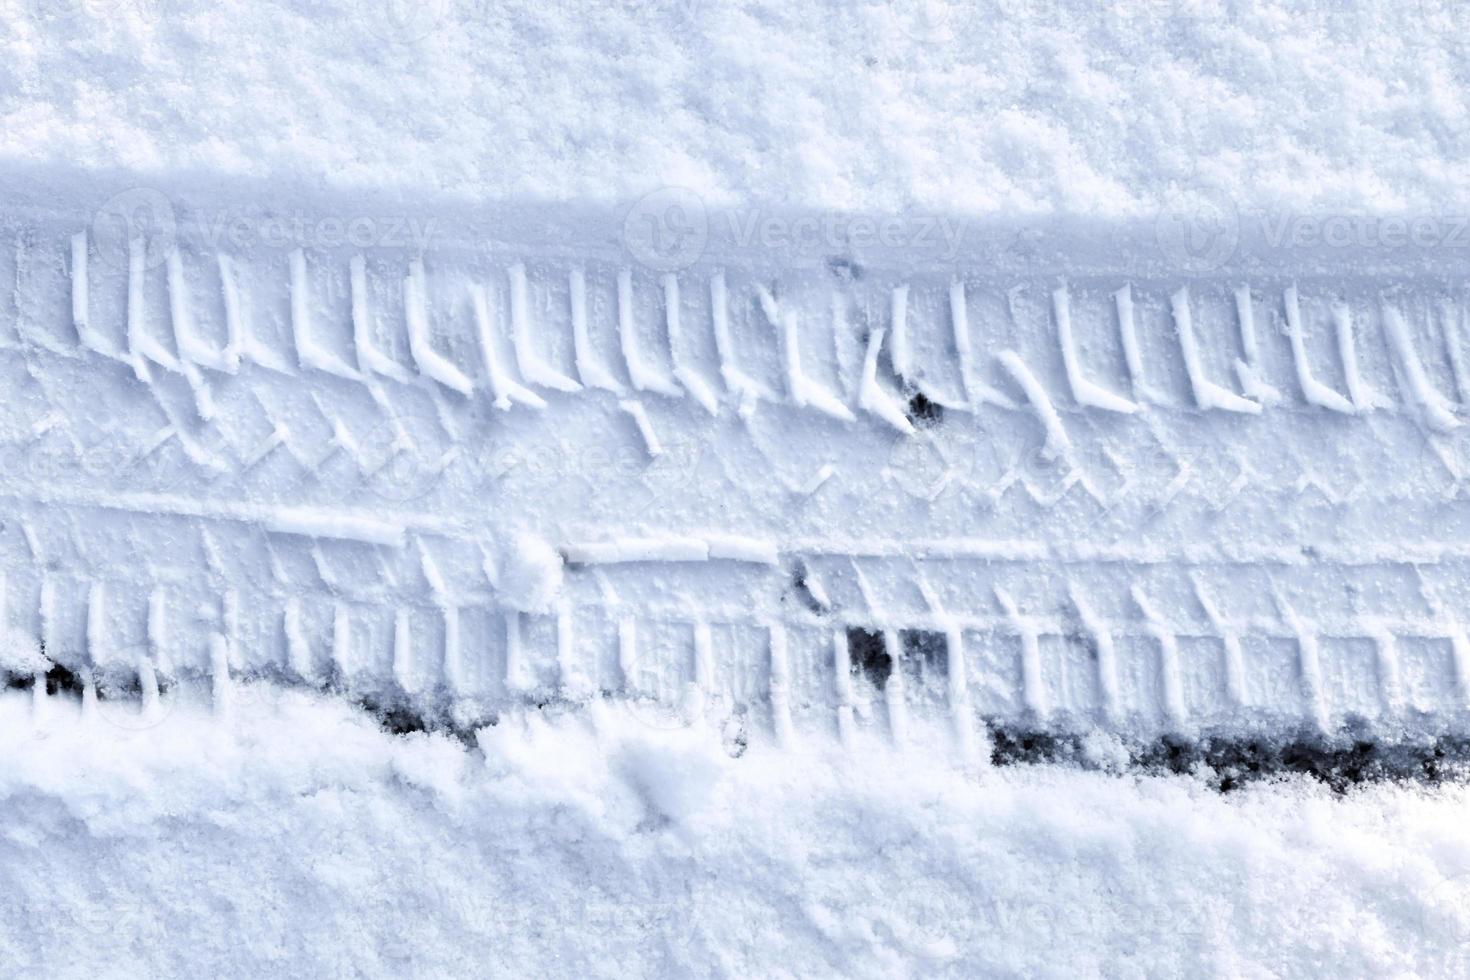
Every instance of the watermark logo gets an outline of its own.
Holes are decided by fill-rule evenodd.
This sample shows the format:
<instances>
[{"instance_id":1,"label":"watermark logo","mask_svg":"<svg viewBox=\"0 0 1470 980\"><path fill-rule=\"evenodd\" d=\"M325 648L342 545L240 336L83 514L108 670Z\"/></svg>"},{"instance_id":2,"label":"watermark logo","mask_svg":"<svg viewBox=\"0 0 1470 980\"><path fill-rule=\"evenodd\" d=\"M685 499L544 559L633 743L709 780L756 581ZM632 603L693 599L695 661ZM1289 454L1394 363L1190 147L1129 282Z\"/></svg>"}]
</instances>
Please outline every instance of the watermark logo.
<instances>
[{"instance_id":1,"label":"watermark logo","mask_svg":"<svg viewBox=\"0 0 1470 980\"><path fill-rule=\"evenodd\" d=\"M1422 441L1415 467L1403 466L1397 476L1417 482L1430 481L1430 486L1439 485L1447 498L1463 499L1470 496L1470 427L1460 426L1451 431L1438 433Z\"/></svg>"},{"instance_id":2,"label":"watermark logo","mask_svg":"<svg viewBox=\"0 0 1470 980\"><path fill-rule=\"evenodd\" d=\"M310 214L301 210L254 215L236 212L199 210L189 212L178 220L178 237L214 250L227 246L237 250L246 250L257 246L275 250L352 248L356 249L385 248L407 249L417 254L426 250L437 231L437 219L403 215L367 214Z\"/></svg>"},{"instance_id":3,"label":"watermark logo","mask_svg":"<svg viewBox=\"0 0 1470 980\"><path fill-rule=\"evenodd\" d=\"M1240 241L1240 221L1238 213L1232 202L1222 197L1195 193L1176 192L1168 197L1156 217L1155 234L1160 251L1181 271L1208 272L1220 268L1234 255Z\"/></svg>"},{"instance_id":4,"label":"watermark logo","mask_svg":"<svg viewBox=\"0 0 1470 980\"><path fill-rule=\"evenodd\" d=\"M135 187L112 196L94 212L90 231L97 262L116 268L127 267L134 242L144 248L144 269L154 269L164 264L173 248L244 252L265 249L277 251L391 248L423 254L439 231L437 218L405 214L353 212L313 213L303 209L256 211L180 207L157 188Z\"/></svg>"},{"instance_id":5,"label":"watermark logo","mask_svg":"<svg viewBox=\"0 0 1470 980\"><path fill-rule=\"evenodd\" d=\"M1453 59L1464 60L1470 59L1470 4L1462 0L1419 0L1416 37L1431 47L1443 50ZM1468 67L1462 63L1460 67Z\"/></svg>"},{"instance_id":6,"label":"watermark logo","mask_svg":"<svg viewBox=\"0 0 1470 980\"><path fill-rule=\"evenodd\" d=\"M645 195L630 208L624 220L623 235L625 246L639 263L655 271L674 272L687 268L700 258L708 242L709 232L708 216L702 199L689 189L677 187L665 187Z\"/></svg>"},{"instance_id":7,"label":"watermark logo","mask_svg":"<svg viewBox=\"0 0 1470 980\"><path fill-rule=\"evenodd\" d=\"M1401 215L1386 216L1337 214L1319 215L1284 213L1262 214L1259 228L1264 246L1274 249L1354 249L1391 251L1409 249L1470 249L1470 215L1411 216Z\"/></svg>"},{"instance_id":8,"label":"watermark logo","mask_svg":"<svg viewBox=\"0 0 1470 980\"><path fill-rule=\"evenodd\" d=\"M492 441L452 434L433 416L402 415L379 423L352 444L350 453L343 456L344 471L331 478L361 486L381 501L396 504L417 500L452 482L455 494L483 495L502 483L520 493L554 492L582 481L597 494L614 485L626 504L629 487L635 483L647 494L646 507L654 507L669 495L687 491L696 482L702 456L698 442L671 441L652 459L642 447L633 443L570 445L558 442L497 445Z\"/></svg>"},{"instance_id":9,"label":"watermark logo","mask_svg":"<svg viewBox=\"0 0 1470 980\"><path fill-rule=\"evenodd\" d=\"M630 11L660 14L675 22L691 23L697 19L703 0L624 0L623 6Z\"/></svg>"},{"instance_id":10,"label":"watermark logo","mask_svg":"<svg viewBox=\"0 0 1470 980\"><path fill-rule=\"evenodd\" d=\"M83 479L90 486L104 486L116 480L127 480L133 485L144 485L154 492L168 492L186 481L190 474L199 472L194 464L170 450L169 443L154 447L151 452L142 452L115 439L106 437L87 447L52 435L27 444L11 444L0 448L0 466L9 477L18 478L31 485L49 486L65 480Z\"/></svg>"},{"instance_id":11,"label":"watermark logo","mask_svg":"<svg viewBox=\"0 0 1470 980\"><path fill-rule=\"evenodd\" d=\"M643 196L626 212L622 236L628 252L642 266L660 272L675 272L691 266L703 256L713 242L725 248L769 254L792 266L821 265L874 250L926 255L942 262L957 259L969 228L965 219L951 215L915 212L883 216L842 213L838 211L794 213L759 207L739 207L714 210L707 208L698 194L686 188L665 187Z\"/></svg>"},{"instance_id":12,"label":"watermark logo","mask_svg":"<svg viewBox=\"0 0 1470 980\"><path fill-rule=\"evenodd\" d=\"M409 45L418 43L445 26L451 15L452 0L366 0L367 4L363 17L366 29L382 41L396 45Z\"/></svg>"},{"instance_id":13,"label":"watermark logo","mask_svg":"<svg viewBox=\"0 0 1470 980\"><path fill-rule=\"evenodd\" d=\"M88 899L79 899L73 905L57 901L57 907L47 914L49 921L68 923L75 934L88 937L90 941L115 941L117 937L130 935L138 928L139 912L134 904L118 902L116 896L109 896L106 901L95 901Z\"/></svg>"},{"instance_id":14,"label":"watermark logo","mask_svg":"<svg viewBox=\"0 0 1470 980\"><path fill-rule=\"evenodd\" d=\"M99 24L108 24L131 18L140 18L147 22L157 24L179 12L180 0L71 0L73 8L87 20Z\"/></svg>"},{"instance_id":15,"label":"watermark logo","mask_svg":"<svg viewBox=\"0 0 1470 980\"><path fill-rule=\"evenodd\" d=\"M954 42L967 32L974 17L978 6L975 0L886 0L885 5L896 27L905 35L922 44L944 44Z\"/></svg>"},{"instance_id":16,"label":"watermark logo","mask_svg":"<svg viewBox=\"0 0 1470 980\"><path fill-rule=\"evenodd\" d=\"M885 459L880 475L911 496L933 501L972 485L982 467L979 461L993 454L993 445L973 427L953 427L941 425L940 432L932 433L921 428L912 435L898 435Z\"/></svg>"},{"instance_id":17,"label":"watermark logo","mask_svg":"<svg viewBox=\"0 0 1470 980\"><path fill-rule=\"evenodd\" d=\"M778 253L789 261L800 263L802 259L822 259L875 249L926 254L943 262L955 259L964 241L967 225L964 219L945 215L920 213L879 217L838 213L810 214L793 216L767 213L759 209L738 209L724 212L714 224L714 230L725 236L736 247Z\"/></svg>"},{"instance_id":18,"label":"watermark logo","mask_svg":"<svg viewBox=\"0 0 1470 980\"><path fill-rule=\"evenodd\" d=\"M159 267L178 243L178 224L176 213L170 198L155 188L136 187L121 192L108 199L94 214L91 231L100 261L124 267L130 260L130 249L135 243L144 249L144 266L149 269Z\"/></svg>"},{"instance_id":19,"label":"watermark logo","mask_svg":"<svg viewBox=\"0 0 1470 980\"><path fill-rule=\"evenodd\" d=\"M357 446L357 455L370 491L381 500L394 503L404 503L421 498L433 490L439 481L448 447L443 428L432 418L414 415L405 415L386 420L375 426Z\"/></svg>"},{"instance_id":20,"label":"watermark logo","mask_svg":"<svg viewBox=\"0 0 1470 980\"><path fill-rule=\"evenodd\" d=\"M452 29L464 30L479 25L493 25L503 15L496 0L359 0L362 23L371 35L390 45L414 45L441 31ZM587 16L654 16L662 18L664 27L679 27L694 23L701 12L703 0L623 0L600 9L587 9ZM137 3L158 2L162 0L129 0ZM110 2L110 0L82 0L82 2Z\"/></svg>"},{"instance_id":21,"label":"watermark logo","mask_svg":"<svg viewBox=\"0 0 1470 980\"><path fill-rule=\"evenodd\" d=\"M691 728L697 720L686 701L686 696L670 693L657 695L644 692L627 692L622 701L631 717L647 728L659 731L671 731Z\"/></svg>"},{"instance_id":22,"label":"watermark logo","mask_svg":"<svg viewBox=\"0 0 1470 980\"><path fill-rule=\"evenodd\" d=\"M97 710L99 716L114 727L127 732L140 732L159 726L172 715L178 704L177 692L168 691L155 669L151 689L146 679L144 665L152 662L152 652L146 644L135 643L107 658L109 663L138 665L137 689L125 688L110 691L106 685L100 685Z\"/></svg>"},{"instance_id":23,"label":"watermark logo","mask_svg":"<svg viewBox=\"0 0 1470 980\"><path fill-rule=\"evenodd\" d=\"M1443 943L1453 943L1462 957L1470 943L1470 872L1463 872L1442 879L1429 890L1421 907L1422 915L1421 935L1428 937L1442 937Z\"/></svg>"}]
</instances>

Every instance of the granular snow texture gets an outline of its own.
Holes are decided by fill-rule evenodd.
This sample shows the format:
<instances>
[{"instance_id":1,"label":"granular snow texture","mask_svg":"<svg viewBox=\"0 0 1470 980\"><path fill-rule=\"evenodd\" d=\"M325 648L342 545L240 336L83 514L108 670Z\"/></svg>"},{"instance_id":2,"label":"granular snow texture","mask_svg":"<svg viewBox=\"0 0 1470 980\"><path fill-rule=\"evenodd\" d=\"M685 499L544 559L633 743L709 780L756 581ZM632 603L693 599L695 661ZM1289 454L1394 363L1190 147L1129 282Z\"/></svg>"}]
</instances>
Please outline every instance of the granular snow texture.
<instances>
[{"instance_id":1,"label":"granular snow texture","mask_svg":"<svg viewBox=\"0 0 1470 980\"><path fill-rule=\"evenodd\" d=\"M481 732L475 750L441 735L389 736L340 703L264 688L243 688L232 725L182 706L158 726L130 732L99 718L90 729L60 711L44 734L30 732L27 699L13 694L1 704L0 770L0 960L7 975L70 976L452 975L1281 976L1451 975L1470 966L1470 789L1378 785L1339 798L1310 783L1261 784L1224 797L1188 777L1132 779L1060 768L1007 768L964 776L940 760L876 749L862 757L756 748L732 760L713 732L657 730L611 712L594 723L514 717Z\"/></svg>"},{"instance_id":2,"label":"granular snow texture","mask_svg":"<svg viewBox=\"0 0 1470 980\"><path fill-rule=\"evenodd\" d=\"M674 184L718 204L763 202L871 211L917 208L976 214L1069 213L1111 217L1151 217L1175 191L1224 196L1244 208L1447 213L1470 205L1470 6L1454 3L1014 3L1007 0L821 0L585 0L6 0L0 4L0 157L170 175L188 171L495 198L615 201Z\"/></svg>"}]
</instances>

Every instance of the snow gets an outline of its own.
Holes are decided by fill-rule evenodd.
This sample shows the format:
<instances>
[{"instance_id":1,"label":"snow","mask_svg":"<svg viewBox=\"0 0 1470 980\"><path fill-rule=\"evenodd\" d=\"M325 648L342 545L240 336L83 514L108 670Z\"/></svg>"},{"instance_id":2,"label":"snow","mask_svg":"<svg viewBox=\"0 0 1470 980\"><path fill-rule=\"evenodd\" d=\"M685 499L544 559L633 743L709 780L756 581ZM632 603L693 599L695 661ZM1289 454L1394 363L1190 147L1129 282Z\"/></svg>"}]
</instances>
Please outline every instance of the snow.
<instances>
[{"instance_id":1,"label":"snow","mask_svg":"<svg viewBox=\"0 0 1470 980\"><path fill-rule=\"evenodd\" d=\"M613 201L676 185L716 203L783 202L814 208L1150 216L1180 188L1293 211L1455 212L1470 196L1470 136L1464 92L1467 13L1454 3L1144 3L1121 5L914 0L796 3L779 0L506 0L337 0L8 0L0 6L0 154L12 160L55 161L165 175L193 171L333 186L401 187L469 196Z\"/></svg>"},{"instance_id":2,"label":"snow","mask_svg":"<svg viewBox=\"0 0 1470 980\"><path fill-rule=\"evenodd\" d=\"M0 973L53 976L258 975L1464 975L1470 966L1470 785L1370 784L1338 796L1306 778L1257 783L1223 796L1198 779L1127 772L1119 745L1092 735L1087 752L1110 771L1055 767L967 768L918 748L812 739L738 749L730 734L631 709L510 713L463 744L444 734L389 735L345 699L252 682L228 688L229 714L171 695L147 714L104 700L90 721L60 698L37 721L29 691L0 695ZM1458 3L1069 5L673 0L423 0L0 0L0 173L97 172L99 183L279 186L325 193L398 192L412 200L610 205L658 192L723 206L773 202L799 209L1141 220L1189 206L1321 215L1456 215L1470 206L1470 20ZM552 609L562 584L561 558L540 537L512 537L498 571L506 605L526 612ZM42 666L34 636L0 634L0 668L20 675ZM1394 319L1403 370L1431 424L1444 412ZM1014 375L1049 428L1056 411L1017 354ZM1254 405L1207 380L1188 366L1199 404ZM660 449L640 403L627 402L651 455ZM280 512L278 524L317 527L313 513ZM792 363L793 389L828 397ZM354 531L398 539L391 526L367 522Z\"/></svg>"},{"instance_id":3,"label":"snow","mask_svg":"<svg viewBox=\"0 0 1470 980\"><path fill-rule=\"evenodd\" d=\"M533 535L522 533L514 537L500 567L496 581L502 601L510 608L524 612L545 612L551 610L562 585L562 558L546 541Z\"/></svg>"},{"instance_id":4,"label":"snow","mask_svg":"<svg viewBox=\"0 0 1470 980\"><path fill-rule=\"evenodd\" d=\"M0 669L17 676L26 676L38 671L44 671L50 665L40 651L40 646L36 638L21 630L7 629L0 637Z\"/></svg>"},{"instance_id":5,"label":"snow","mask_svg":"<svg viewBox=\"0 0 1470 980\"><path fill-rule=\"evenodd\" d=\"M134 731L97 719L88 727L61 708L36 732L21 694L0 700L0 807L0 956L11 970L46 975L646 975L1447 975L1470 964L1470 788L1365 787L1342 800L1309 783L1260 784L1223 797L1188 777L1136 778L1061 769L1002 768L964 777L942 761L875 747L859 760L828 747L759 748L731 759L716 731L658 728L610 711L590 717L511 717L479 733L475 750L442 735L389 736L338 701L260 685L240 686L229 724L185 702L156 726Z\"/></svg>"}]
</instances>

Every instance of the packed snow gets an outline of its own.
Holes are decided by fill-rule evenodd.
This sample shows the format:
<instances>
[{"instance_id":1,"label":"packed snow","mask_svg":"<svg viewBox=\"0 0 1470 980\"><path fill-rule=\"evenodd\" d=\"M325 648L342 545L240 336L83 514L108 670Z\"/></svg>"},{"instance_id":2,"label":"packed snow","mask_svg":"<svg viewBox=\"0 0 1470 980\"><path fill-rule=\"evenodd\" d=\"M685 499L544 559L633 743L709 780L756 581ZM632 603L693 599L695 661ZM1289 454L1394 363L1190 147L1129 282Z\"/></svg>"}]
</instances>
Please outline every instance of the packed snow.
<instances>
[{"instance_id":1,"label":"packed snow","mask_svg":"<svg viewBox=\"0 0 1470 980\"><path fill-rule=\"evenodd\" d=\"M1092 765L991 766L880 742L813 739L781 747L612 705L511 711L470 733L392 732L350 699L257 681L219 696L93 706L11 689L0 702L0 974L11 976L273 975L1458 976L1470 971L1470 785L1406 780L1332 789L1304 775L1257 780L1226 794L1204 776L1130 768L1124 747L1103 739L1086 747ZM667 187L722 207L770 201L801 209L1143 221L1195 197L1275 213L1451 217L1470 208L1470 6L1460 3L1066 4L641 0L592 4L558 0L0 0L0 174L96 173L100 185L235 182L447 202L614 206ZM564 583L561 557L545 540L526 537L498 576L509 609L547 611ZM0 668L21 678L44 668L35 639L0 622ZM27 196L15 175L0 200Z\"/></svg>"}]
</instances>

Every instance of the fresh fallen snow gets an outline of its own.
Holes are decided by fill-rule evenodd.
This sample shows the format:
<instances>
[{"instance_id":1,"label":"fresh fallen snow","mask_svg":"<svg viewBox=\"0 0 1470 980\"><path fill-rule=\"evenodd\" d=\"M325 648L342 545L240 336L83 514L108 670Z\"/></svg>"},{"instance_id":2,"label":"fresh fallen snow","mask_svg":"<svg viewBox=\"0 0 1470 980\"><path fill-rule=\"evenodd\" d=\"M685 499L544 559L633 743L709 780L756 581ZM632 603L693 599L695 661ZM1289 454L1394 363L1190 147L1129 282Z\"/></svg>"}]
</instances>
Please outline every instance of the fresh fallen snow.
<instances>
[{"instance_id":1,"label":"fresh fallen snow","mask_svg":"<svg viewBox=\"0 0 1470 980\"><path fill-rule=\"evenodd\" d=\"M766 201L873 211L911 207L975 213L1061 211L1097 216L1152 216L1169 192L1183 187L1230 196L1238 205L1304 210L1407 210L1440 215L1470 203L1470 109L1464 97L1470 13L1457 3L1143 3L1115 5L911 0L793 3L788 0L418 0L5 0L0 3L0 156L174 175L179 170L495 197L616 200L675 184L719 203Z\"/></svg>"},{"instance_id":2,"label":"fresh fallen snow","mask_svg":"<svg viewBox=\"0 0 1470 980\"><path fill-rule=\"evenodd\" d=\"M261 975L1465 975L1470 965L1470 786L1369 785L1340 798L1308 780L1255 785L1224 797L1185 777L1114 776L1055 767L960 771L949 760L868 745L860 753L814 744L778 753L760 743L733 759L715 732L659 729L614 712L556 719L508 716L469 747L441 735L389 736L343 701L255 684L238 689L230 722L181 704L150 726L111 704L86 725L60 700L38 727L27 693L0 696L0 973L46 976ZM0 161L8 167L94 169L104 184L125 171L160 186L238 177L336 193L364 188L487 202L617 202L672 185L719 204L777 201L800 209L921 210L1012 219L1038 213L1148 220L1179 191L1280 211L1464 214L1470 201L1470 5L1450 3L1131 4L1118 13L1083 4L974 4L519 0L0 0ZM518 605L539 609L556 578L544 559L508 570ZM27 638L0 635L0 667L25 673Z\"/></svg>"},{"instance_id":3,"label":"fresh fallen snow","mask_svg":"<svg viewBox=\"0 0 1470 980\"><path fill-rule=\"evenodd\" d=\"M1221 796L1186 778L1125 778L1057 768L1013 768L964 774L930 758L877 749L859 757L827 748L777 753L758 747L732 759L710 731L657 729L611 712L558 721L519 715L478 733L474 749L440 735L389 736L340 702L262 686L240 687L230 722L183 704L154 726L132 731L134 708L108 708L88 726L59 700L38 730L26 694L1 699L0 963L36 975L733 975L1447 975L1470 966L1470 789L1374 786L1337 799L1313 783L1285 782Z\"/></svg>"}]
</instances>

